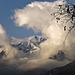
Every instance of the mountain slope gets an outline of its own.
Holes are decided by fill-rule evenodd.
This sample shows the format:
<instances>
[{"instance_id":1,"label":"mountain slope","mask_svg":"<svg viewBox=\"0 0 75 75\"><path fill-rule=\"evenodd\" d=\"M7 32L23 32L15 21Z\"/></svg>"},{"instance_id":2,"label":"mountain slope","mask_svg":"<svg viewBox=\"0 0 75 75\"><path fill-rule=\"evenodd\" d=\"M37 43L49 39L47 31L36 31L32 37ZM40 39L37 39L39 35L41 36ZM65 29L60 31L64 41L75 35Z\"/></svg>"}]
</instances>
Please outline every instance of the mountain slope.
<instances>
[{"instance_id":1,"label":"mountain slope","mask_svg":"<svg viewBox=\"0 0 75 75\"><path fill-rule=\"evenodd\" d=\"M65 66L56 68L52 70L47 72L45 75L75 75L75 61L72 62Z\"/></svg>"}]
</instances>

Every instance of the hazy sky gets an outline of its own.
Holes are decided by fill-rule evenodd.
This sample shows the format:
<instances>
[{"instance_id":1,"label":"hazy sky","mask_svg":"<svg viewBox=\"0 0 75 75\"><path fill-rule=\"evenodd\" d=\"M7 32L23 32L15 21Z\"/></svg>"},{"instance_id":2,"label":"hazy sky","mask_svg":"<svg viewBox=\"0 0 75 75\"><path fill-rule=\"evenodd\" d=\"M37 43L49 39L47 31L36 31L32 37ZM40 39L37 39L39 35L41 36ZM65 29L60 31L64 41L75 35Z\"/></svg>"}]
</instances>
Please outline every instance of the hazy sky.
<instances>
[{"instance_id":1,"label":"hazy sky","mask_svg":"<svg viewBox=\"0 0 75 75\"><path fill-rule=\"evenodd\" d=\"M13 15L14 11L14 9L19 9L24 7L31 2L36 1L55 1L53 0L0 0L0 24L2 24L6 30L9 36L13 37L22 38L34 35L42 35L40 33L36 34L34 33L32 29L20 28L15 25L13 21L12 19L11 21L11 15Z\"/></svg>"}]
</instances>

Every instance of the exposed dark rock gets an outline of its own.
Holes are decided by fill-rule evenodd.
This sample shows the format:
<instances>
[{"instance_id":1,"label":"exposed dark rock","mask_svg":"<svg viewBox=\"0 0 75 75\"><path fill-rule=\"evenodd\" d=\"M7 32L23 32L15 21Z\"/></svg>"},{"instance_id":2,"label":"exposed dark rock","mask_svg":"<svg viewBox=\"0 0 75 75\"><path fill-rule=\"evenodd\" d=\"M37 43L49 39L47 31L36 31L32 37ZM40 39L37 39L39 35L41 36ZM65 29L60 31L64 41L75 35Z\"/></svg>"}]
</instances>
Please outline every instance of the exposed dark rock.
<instances>
[{"instance_id":1,"label":"exposed dark rock","mask_svg":"<svg viewBox=\"0 0 75 75\"><path fill-rule=\"evenodd\" d=\"M3 50L0 54L0 58L4 57L2 56L6 54L5 53Z\"/></svg>"},{"instance_id":2,"label":"exposed dark rock","mask_svg":"<svg viewBox=\"0 0 75 75\"><path fill-rule=\"evenodd\" d=\"M49 59L53 59L58 60L60 61L65 59L66 57L64 52L60 50L59 50L57 54L51 57L49 57Z\"/></svg>"}]
</instances>

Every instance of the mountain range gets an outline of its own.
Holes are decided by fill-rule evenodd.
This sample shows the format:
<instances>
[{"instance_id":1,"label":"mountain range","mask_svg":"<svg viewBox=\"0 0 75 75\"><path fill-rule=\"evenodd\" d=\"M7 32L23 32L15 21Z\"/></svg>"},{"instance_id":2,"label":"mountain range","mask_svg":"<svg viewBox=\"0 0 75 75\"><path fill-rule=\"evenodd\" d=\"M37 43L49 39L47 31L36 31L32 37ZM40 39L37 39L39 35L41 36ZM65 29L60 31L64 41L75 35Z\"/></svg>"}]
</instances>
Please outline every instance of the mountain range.
<instances>
[{"instance_id":1,"label":"mountain range","mask_svg":"<svg viewBox=\"0 0 75 75\"><path fill-rule=\"evenodd\" d=\"M46 40L47 40L47 39L41 36L30 36L32 37L21 39L20 39L18 43L15 44L13 41L15 40L12 38L12 42L13 42L11 45L19 50L21 50L25 53L32 53L40 50L40 46L39 45ZM17 39L17 41L18 41L18 40Z\"/></svg>"},{"instance_id":2,"label":"mountain range","mask_svg":"<svg viewBox=\"0 0 75 75\"><path fill-rule=\"evenodd\" d=\"M30 54L34 53L34 55L36 51L37 53L40 49L40 46L39 45L46 40L47 40L47 39L41 36L33 36L26 38L22 39L18 39L13 37L11 37L11 44L10 45L18 50L22 51L26 54ZM0 46L0 57L2 57L4 55L5 51L3 47L4 46Z\"/></svg>"},{"instance_id":3,"label":"mountain range","mask_svg":"<svg viewBox=\"0 0 75 75\"><path fill-rule=\"evenodd\" d=\"M18 39L13 37L11 37L11 44L10 45L18 50L25 52L23 53L33 54L34 52L34 55L36 51L37 53L40 49L40 44L47 40L45 37L39 36L33 36L26 38L22 39ZM72 62L62 67L58 67L53 69L49 71L44 71L43 74L41 74L42 75L75 75L75 61ZM57 54L52 56L53 57L49 57L49 59L57 60L61 62L62 61L66 59L65 53L61 50L59 50ZM2 57L5 53L4 49L3 51L3 46L0 46L0 58L2 58ZM42 70L41 69L41 71L42 71ZM27 71L27 73L28 73L28 72ZM40 74L38 74L39 75L40 75Z\"/></svg>"}]
</instances>

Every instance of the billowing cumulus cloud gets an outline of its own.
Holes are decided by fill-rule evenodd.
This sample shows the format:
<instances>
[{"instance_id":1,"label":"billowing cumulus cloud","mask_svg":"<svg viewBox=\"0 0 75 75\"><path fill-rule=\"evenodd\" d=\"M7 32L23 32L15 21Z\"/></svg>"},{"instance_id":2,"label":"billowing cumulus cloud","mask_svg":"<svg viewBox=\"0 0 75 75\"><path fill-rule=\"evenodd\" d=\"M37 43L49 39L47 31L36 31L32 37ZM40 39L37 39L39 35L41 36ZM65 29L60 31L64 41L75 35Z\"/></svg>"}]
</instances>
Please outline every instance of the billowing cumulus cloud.
<instances>
[{"instance_id":1,"label":"billowing cumulus cloud","mask_svg":"<svg viewBox=\"0 0 75 75\"><path fill-rule=\"evenodd\" d=\"M46 41L40 45L41 49L40 55L45 58L47 58L55 54L60 50L64 50L62 51L67 50L64 52L68 51L69 53L72 49L73 51L73 47L71 47L73 41L74 44L74 35L71 35L74 33L68 35L70 36L66 39L65 43L65 47L63 44L63 42L67 34L67 31L63 31L65 30L63 29L65 25L64 23L63 26L61 22L57 23L56 19L53 19L53 16L51 14L58 11L58 5L62 5L67 4L66 0L58 0L54 2L32 2L32 3L27 5L27 6L22 9L16 9L15 12L14 17L15 21L14 22L18 25L16 26L23 27L31 28L36 32L40 32L48 38L47 41ZM70 25L70 23L67 23L67 27L68 25L67 30ZM62 20L65 21L65 19Z\"/></svg>"},{"instance_id":2,"label":"billowing cumulus cloud","mask_svg":"<svg viewBox=\"0 0 75 75\"><path fill-rule=\"evenodd\" d=\"M5 44L6 41L8 45L10 42L7 35L5 30L0 23L0 41L1 43L0 44ZM2 39L2 40L1 41L1 39Z\"/></svg>"},{"instance_id":3,"label":"billowing cumulus cloud","mask_svg":"<svg viewBox=\"0 0 75 75\"><path fill-rule=\"evenodd\" d=\"M33 28L31 29L35 30L36 33L36 29L38 31L41 31L43 34L43 30L44 32L45 28L48 28L51 24L51 18L52 20L51 12L52 14L55 10L56 13L57 9L56 11L56 6L59 4L63 4L62 1L57 1L53 3L49 2L34 2L30 4L29 4L25 7L22 9L15 10L15 16L14 14L15 22L16 24L21 27L24 26L26 26L28 28Z\"/></svg>"}]
</instances>

